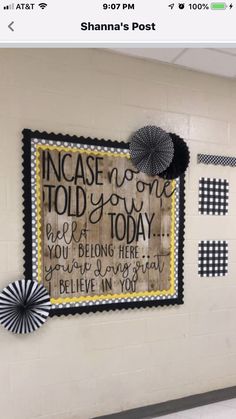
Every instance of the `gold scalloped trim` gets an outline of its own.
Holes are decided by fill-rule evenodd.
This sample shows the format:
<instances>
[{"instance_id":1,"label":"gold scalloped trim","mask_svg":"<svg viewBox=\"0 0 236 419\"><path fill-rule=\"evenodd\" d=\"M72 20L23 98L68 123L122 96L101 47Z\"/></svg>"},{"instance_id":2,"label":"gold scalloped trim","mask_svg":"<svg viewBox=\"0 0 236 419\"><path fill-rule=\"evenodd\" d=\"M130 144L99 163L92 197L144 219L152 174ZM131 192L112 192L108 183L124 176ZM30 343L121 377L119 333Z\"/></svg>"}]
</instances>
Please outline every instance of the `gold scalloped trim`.
<instances>
[{"instance_id":1,"label":"gold scalloped trim","mask_svg":"<svg viewBox=\"0 0 236 419\"><path fill-rule=\"evenodd\" d=\"M95 296L85 297L75 297L69 298L71 297L59 298L57 299L51 298L51 303L54 304L71 303L91 301L97 301L104 300L109 299L107 300L112 300L120 298L124 299L133 298L143 297L156 296L162 296L171 295L170 291L171 287L169 290L161 291L148 291L136 293L116 294L111 294Z\"/></svg>"},{"instance_id":2,"label":"gold scalloped trim","mask_svg":"<svg viewBox=\"0 0 236 419\"><path fill-rule=\"evenodd\" d=\"M36 193L37 211L36 209L37 215L37 235L38 247L37 251L38 257L38 282L41 282L41 274L42 268L41 264L42 264L41 254L42 250L41 248L42 244L41 235L42 234L41 229L41 193L40 172L40 152L39 148L36 147Z\"/></svg>"}]
</instances>

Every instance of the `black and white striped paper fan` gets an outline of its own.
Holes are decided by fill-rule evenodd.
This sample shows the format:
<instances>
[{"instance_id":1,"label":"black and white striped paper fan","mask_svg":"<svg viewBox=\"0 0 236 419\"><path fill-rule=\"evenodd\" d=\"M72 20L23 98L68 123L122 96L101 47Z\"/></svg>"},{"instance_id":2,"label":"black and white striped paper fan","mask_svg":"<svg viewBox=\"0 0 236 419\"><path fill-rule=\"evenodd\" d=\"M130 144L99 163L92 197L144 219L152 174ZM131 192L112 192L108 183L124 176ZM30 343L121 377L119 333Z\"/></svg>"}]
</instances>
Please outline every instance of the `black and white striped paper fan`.
<instances>
[{"instance_id":1,"label":"black and white striped paper fan","mask_svg":"<svg viewBox=\"0 0 236 419\"><path fill-rule=\"evenodd\" d=\"M50 297L45 287L36 281L26 280L22 279L14 282L8 285L0 294L0 323L8 330L17 334L25 334L30 333L41 327L48 317L51 306Z\"/></svg>"},{"instance_id":2,"label":"black and white striped paper fan","mask_svg":"<svg viewBox=\"0 0 236 419\"><path fill-rule=\"evenodd\" d=\"M158 127L154 126L146 126L136 131L132 137L130 143L130 151L131 159L134 164L140 171L145 173L151 176L157 175L167 169L171 163L174 155L174 148L172 140L169 134L162 129Z\"/></svg>"}]
</instances>

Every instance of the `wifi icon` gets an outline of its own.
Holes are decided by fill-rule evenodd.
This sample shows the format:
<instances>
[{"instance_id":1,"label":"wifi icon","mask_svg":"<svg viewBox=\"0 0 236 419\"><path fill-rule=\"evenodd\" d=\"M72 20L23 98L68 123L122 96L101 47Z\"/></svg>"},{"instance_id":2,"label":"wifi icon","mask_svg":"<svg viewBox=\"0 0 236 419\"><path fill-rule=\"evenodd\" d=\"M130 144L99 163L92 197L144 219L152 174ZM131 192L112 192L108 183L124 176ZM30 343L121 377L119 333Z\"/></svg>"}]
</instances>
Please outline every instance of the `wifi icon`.
<instances>
[{"instance_id":1,"label":"wifi icon","mask_svg":"<svg viewBox=\"0 0 236 419\"><path fill-rule=\"evenodd\" d=\"M45 9L47 6L47 4L45 3L39 3L38 5L41 9Z\"/></svg>"}]
</instances>

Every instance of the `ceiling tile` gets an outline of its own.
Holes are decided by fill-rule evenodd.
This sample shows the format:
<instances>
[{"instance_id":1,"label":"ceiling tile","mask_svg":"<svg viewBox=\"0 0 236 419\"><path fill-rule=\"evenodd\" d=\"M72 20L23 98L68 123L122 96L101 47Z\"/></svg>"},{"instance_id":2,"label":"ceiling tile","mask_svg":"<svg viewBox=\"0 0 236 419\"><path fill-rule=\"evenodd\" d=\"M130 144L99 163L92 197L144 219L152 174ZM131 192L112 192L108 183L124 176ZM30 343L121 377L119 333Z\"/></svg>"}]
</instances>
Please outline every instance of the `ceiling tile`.
<instances>
[{"instance_id":1,"label":"ceiling tile","mask_svg":"<svg viewBox=\"0 0 236 419\"><path fill-rule=\"evenodd\" d=\"M180 53L185 50L178 48L122 48L120 49L111 49L115 52L118 52L124 54L133 56L138 57L150 59L167 62L172 62L175 58L179 56Z\"/></svg>"},{"instance_id":2,"label":"ceiling tile","mask_svg":"<svg viewBox=\"0 0 236 419\"><path fill-rule=\"evenodd\" d=\"M230 55L217 50L192 48L185 50L183 54L174 62L177 64L191 69L227 77L234 77L236 74L236 56Z\"/></svg>"}]
</instances>

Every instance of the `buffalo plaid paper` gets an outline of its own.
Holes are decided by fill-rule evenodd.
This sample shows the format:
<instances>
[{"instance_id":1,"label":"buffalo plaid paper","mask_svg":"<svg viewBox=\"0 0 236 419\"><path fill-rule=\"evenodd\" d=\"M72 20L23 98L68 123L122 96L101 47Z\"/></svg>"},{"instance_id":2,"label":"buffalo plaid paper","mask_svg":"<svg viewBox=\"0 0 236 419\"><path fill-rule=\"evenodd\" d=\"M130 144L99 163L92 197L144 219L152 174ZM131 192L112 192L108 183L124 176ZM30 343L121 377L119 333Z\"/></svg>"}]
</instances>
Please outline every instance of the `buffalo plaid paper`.
<instances>
[{"instance_id":1,"label":"buffalo plaid paper","mask_svg":"<svg viewBox=\"0 0 236 419\"><path fill-rule=\"evenodd\" d=\"M206 215L227 215L228 213L229 186L228 180L223 179L200 178L199 183L199 213Z\"/></svg>"},{"instance_id":2,"label":"buffalo plaid paper","mask_svg":"<svg viewBox=\"0 0 236 419\"><path fill-rule=\"evenodd\" d=\"M199 276L204 277L208 277L225 276L228 272L228 243L225 241L200 241L198 247L198 272Z\"/></svg>"}]
</instances>

